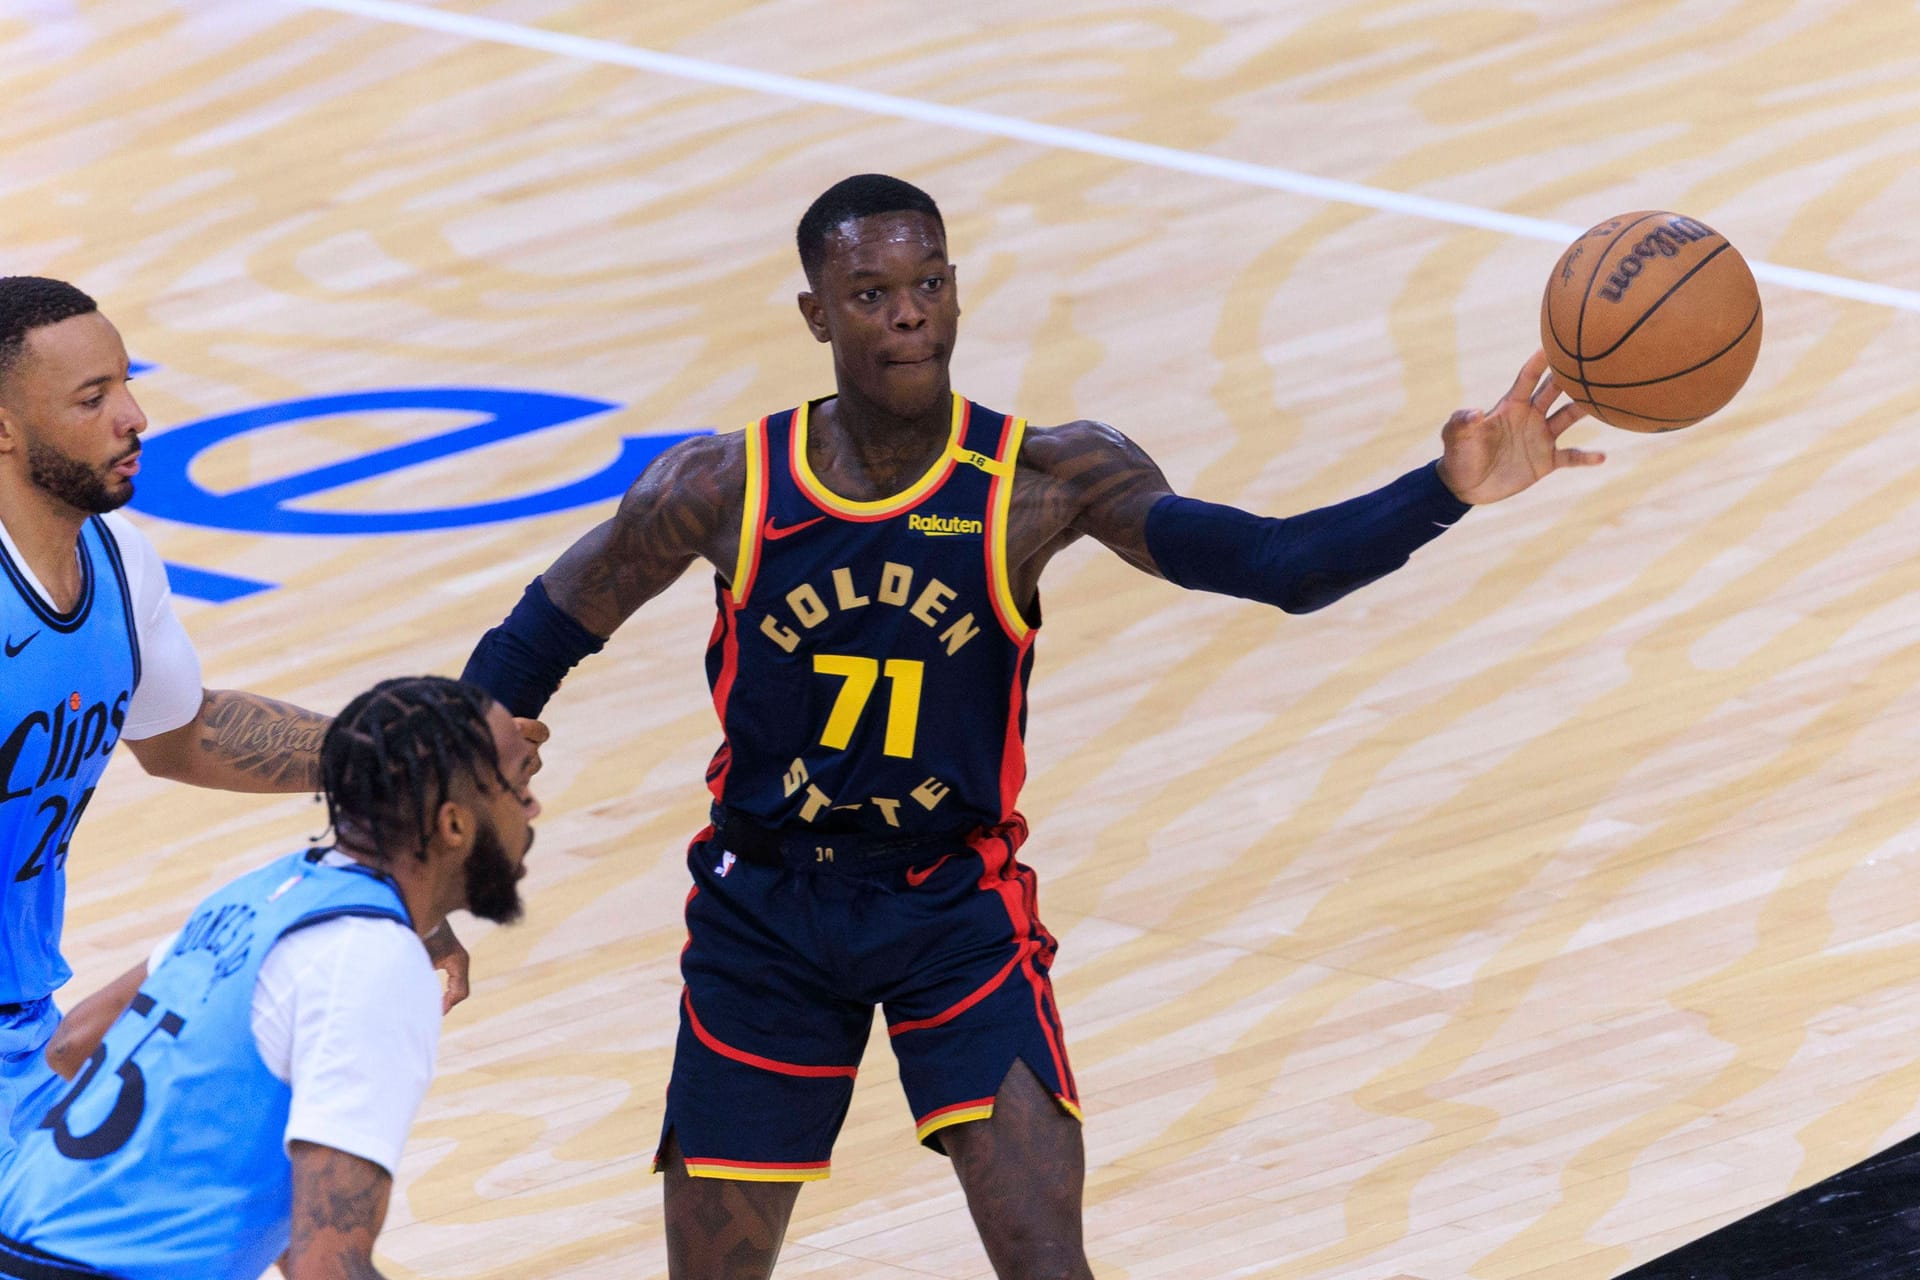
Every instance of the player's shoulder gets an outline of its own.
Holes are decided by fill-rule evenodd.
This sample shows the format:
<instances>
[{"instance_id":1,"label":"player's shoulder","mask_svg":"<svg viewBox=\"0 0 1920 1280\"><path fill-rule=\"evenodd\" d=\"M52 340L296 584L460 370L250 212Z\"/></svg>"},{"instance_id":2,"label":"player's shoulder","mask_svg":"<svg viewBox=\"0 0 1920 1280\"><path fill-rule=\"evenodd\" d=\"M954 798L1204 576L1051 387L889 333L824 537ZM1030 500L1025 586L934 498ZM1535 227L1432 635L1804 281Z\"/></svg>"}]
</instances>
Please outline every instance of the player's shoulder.
<instances>
[{"instance_id":1,"label":"player's shoulder","mask_svg":"<svg viewBox=\"0 0 1920 1280\"><path fill-rule=\"evenodd\" d=\"M704 478L720 481L745 474L749 427L723 432L708 432L688 437L663 451L655 467L664 477L677 482L696 481Z\"/></svg>"},{"instance_id":2,"label":"player's shoulder","mask_svg":"<svg viewBox=\"0 0 1920 1280\"><path fill-rule=\"evenodd\" d=\"M1018 464L1022 467L1051 474L1077 463L1082 463L1112 451L1129 447L1130 443L1122 433L1106 422L1090 419L1080 419L1053 426L1030 426L1022 439Z\"/></svg>"},{"instance_id":3,"label":"player's shoulder","mask_svg":"<svg viewBox=\"0 0 1920 1280\"><path fill-rule=\"evenodd\" d=\"M364 998L412 998L415 1002L438 995L431 960L415 930L399 920L383 915L340 914L296 927L278 937L268 953L268 964L295 974L323 974L329 988L362 993Z\"/></svg>"}]
</instances>

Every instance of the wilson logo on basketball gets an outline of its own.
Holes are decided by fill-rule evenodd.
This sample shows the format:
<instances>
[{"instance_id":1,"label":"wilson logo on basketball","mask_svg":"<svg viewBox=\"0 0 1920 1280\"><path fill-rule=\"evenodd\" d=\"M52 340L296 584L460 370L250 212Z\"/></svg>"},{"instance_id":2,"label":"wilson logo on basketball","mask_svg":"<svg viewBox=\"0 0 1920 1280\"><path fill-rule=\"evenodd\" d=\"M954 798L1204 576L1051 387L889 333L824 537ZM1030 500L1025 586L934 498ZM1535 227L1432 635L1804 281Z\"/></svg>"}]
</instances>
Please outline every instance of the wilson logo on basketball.
<instances>
[{"instance_id":1,"label":"wilson logo on basketball","mask_svg":"<svg viewBox=\"0 0 1920 1280\"><path fill-rule=\"evenodd\" d=\"M1691 218L1677 217L1643 237L1619 260L1603 286L1595 290L1596 296L1611 302L1619 302L1648 262L1656 257L1673 258L1686 246L1717 234L1709 227Z\"/></svg>"},{"instance_id":2,"label":"wilson logo on basketball","mask_svg":"<svg viewBox=\"0 0 1920 1280\"><path fill-rule=\"evenodd\" d=\"M984 533L983 520L940 516L925 516L916 514L909 517L909 529L930 536L947 536Z\"/></svg>"}]
</instances>

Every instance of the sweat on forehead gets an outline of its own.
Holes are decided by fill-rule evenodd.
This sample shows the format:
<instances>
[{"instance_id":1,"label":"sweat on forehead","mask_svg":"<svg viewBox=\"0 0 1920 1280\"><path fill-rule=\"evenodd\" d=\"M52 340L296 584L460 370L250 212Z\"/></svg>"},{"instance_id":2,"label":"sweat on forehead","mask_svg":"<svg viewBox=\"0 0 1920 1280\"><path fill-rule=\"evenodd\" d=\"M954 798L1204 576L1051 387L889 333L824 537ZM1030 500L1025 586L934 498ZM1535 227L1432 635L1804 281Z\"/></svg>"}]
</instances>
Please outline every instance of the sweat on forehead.
<instances>
[{"instance_id":1,"label":"sweat on forehead","mask_svg":"<svg viewBox=\"0 0 1920 1280\"><path fill-rule=\"evenodd\" d=\"M856 223L885 214L923 214L944 238L944 224L937 206L930 196L913 185L887 175L865 174L841 180L816 199L802 217L796 231L797 245L803 268L810 281L817 281L826 256L829 239L845 244ZM893 220L908 224L921 221L910 217Z\"/></svg>"}]
</instances>

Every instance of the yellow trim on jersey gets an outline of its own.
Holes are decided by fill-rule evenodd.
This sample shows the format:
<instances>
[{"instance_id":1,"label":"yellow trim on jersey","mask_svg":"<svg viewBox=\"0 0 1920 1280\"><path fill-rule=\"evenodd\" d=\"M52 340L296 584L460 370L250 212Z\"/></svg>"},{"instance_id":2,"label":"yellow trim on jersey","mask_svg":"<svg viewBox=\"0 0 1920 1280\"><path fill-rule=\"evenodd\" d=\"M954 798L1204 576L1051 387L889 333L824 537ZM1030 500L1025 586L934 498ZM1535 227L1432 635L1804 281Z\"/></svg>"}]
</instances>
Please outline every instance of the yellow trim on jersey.
<instances>
[{"instance_id":1,"label":"yellow trim on jersey","mask_svg":"<svg viewBox=\"0 0 1920 1280\"><path fill-rule=\"evenodd\" d=\"M945 1113L916 1128L916 1141L924 1142L930 1135L953 1125L987 1119L993 1114L994 1105L990 1102L984 1105Z\"/></svg>"},{"instance_id":2,"label":"yellow trim on jersey","mask_svg":"<svg viewBox=\"0 0 1920 1280\"><path fill-rule=\"evenodd\" d=\"M825 1168L810 1170L787 1170L731 1167L686 1162L685 1167L688 1176L719 1180L774 1183L805 1182L828 1179L830 1171Z\"/></svg>"},{"instance_id":3,"label":"yellow trim on jersey","mask_svg":"<svg viewBox=\"0 0 1920 1280\"><path fill-rule=\"evenodd\" d=\"M731 598L736 605L743 603L756 568L767 490L765 457L765 420L761 419L747 427L746 454L746 474L738 552L730 592Z\"/></svg>"},{"instance_id":4,"label":"yellow trim on jersey","mask_svg":"<svg viewBox=\"0 0 1920 1280\"><path fill-rule=\"evenodd\" d=\"M1056 1095L1056 1103L1074 1119L1079 1122L1084 1123L1084 1117L1080 1107L1074 1102L1063 1096Z\"/></svg>"},{"instance_id":5,"label":"yellow trim on jersey","mask_svg":"<svg viewBox=\"0 0 1920 1280\"><path fill-rule=\"evenodd\" d=\"M792 468L797 483L804 493L823 509L843 515L870 519L890 515L916 504L942 481L959 454L965 416L963 399L956 392L953 396L950 435L947 446L923 475L906 489L890 497L869 501L847 499L831 492L813 472L807 455L806 434L810 416L811 402L802 404L797 411L792 428Z\"/></svg>"},{"instance_id":6,"label":"yellow trim on jersey","mask_svg":"<svg viewBox=\"0 0 1920 1280\"><path fill-rule=\"evenodd\" d=\"M990 567L990 586L1002 616L1014 630L1015 641L1023 640L1033 631L1016 604L1007 563L1007 532L1011 497L1017 461L1027 425L1027 420L1015 418L1012 422L1006 449L992 486L990 506L991 542Z\"/></svg>"}]
</instances>

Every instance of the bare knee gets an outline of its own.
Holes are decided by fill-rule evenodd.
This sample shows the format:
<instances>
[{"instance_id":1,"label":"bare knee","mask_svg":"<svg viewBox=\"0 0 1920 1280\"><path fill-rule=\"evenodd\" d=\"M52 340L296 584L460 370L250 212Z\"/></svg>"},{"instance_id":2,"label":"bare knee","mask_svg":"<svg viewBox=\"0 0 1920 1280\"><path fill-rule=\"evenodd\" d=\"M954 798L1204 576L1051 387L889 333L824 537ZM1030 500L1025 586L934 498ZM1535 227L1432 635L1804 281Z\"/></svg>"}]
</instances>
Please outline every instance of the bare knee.
<instances>
[{"instance_id":1,"label":"bare knee","mask_svg":"<svg viewBox=\"0 0 1920 1280\"><path fill-rule=\"evenodd\" d=\"M1084 1252L1082 1222L1084 1151L1078 1122L1063 1111L1024 1064L1016 1063L996 1096L994 1113L987 1119L957 1126L943 1133L943 1145L952 1158L981 1237L998 1276L1012 1280L1090 1280L1091 1274Z\"/></svg>"},{"instance_id":2,"label":"bare knee","mask_svg":"<svg viewBox=\"0 0 1920 1280\"><path fill-rule=\"evenodd\" d=\"M772 1274L798 1192L797 1184L736 1181L693 1177L688 1174L675 1137L670 1132L662 1148L661 1169L665 1182L665 1222L671 1280L764 1280Z\"/></svg>"}]
</instances>

